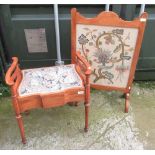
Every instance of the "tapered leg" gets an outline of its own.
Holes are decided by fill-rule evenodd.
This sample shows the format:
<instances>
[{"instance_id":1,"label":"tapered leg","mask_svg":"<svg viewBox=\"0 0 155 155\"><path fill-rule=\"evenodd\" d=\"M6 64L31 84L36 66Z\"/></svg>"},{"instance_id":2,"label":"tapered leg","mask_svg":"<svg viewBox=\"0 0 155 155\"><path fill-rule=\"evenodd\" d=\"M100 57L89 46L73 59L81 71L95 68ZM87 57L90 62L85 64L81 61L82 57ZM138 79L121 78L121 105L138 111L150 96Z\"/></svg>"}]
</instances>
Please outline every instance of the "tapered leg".
<instances>
[{"instance_id":1,"label":"tapered leg","mask_svg":"<svg viewBox=\"0 0 155 155\"><path fill-rule=\"evenodd\" d=\"M16 117L20 131L21 136L22 140L22 143L25 144L26 144L26 140L24 131L24 127L22 117L21 115L17 115Z\"/></svg>"},{"instance_id":2,"label":"tapered leg","mask_svg":"<svg viewBox=\"0 0 155 155\"><path fill-rule=\"evenodd\" d=\"M90 100L90 79L89 78L90 74L88 75L86 75L86 79L85 92L85 104L84 102L85 108L85 126L84 131L87 132L88 130L88 124L89 124L88 120L89 114Z\"/></svg>"},{"instance_id":3,"label":"tapered leg","mask_svg":"<svg viewBox=\"0 0 155 155\"><path fill-rule=\"evenodd\" d=\"M128 113L129 109L129 98L130 94L128 93L126 93L125 96L125 113Z\"/></svg>"},{"instance_id":4,"label":"tapered leg","mask_svg":"<svg viewBox=\"0 0 155 155\"><path fill-rule=\"evenodd\" d=\"M91 106L87 103L85 103L85 126L84 131L87 132L88 130L88 124L89 110L89 106Z\"/></svg>"}]
</instances>

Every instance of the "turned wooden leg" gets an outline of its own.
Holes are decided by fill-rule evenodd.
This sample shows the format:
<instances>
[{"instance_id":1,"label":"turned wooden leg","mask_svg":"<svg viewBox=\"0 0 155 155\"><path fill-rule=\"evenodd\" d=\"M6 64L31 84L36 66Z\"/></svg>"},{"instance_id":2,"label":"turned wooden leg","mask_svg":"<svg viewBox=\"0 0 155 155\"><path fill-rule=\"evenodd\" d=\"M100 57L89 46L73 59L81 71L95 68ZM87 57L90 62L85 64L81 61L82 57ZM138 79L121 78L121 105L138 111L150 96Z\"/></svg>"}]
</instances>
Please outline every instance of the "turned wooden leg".
<instances>
[{"instance_id":1,"label":"turned wooden leg","mask_svg":"<svg viewBox=\"0 0 155 155\"><path fill-rule=\"evenodd\" d=\"M88 124L89 110L89 105L90 107L89 103L85 103L85 126L84 131L87 132L88 130Z\"/></svg>"},{"instance_id":2,"label":"turned wooden leg","mask_svg":"<svg viewBox=\"0 0 155 155\"><path fill-rule=\"evenodd\" d=\"M24 127L22 117L20 114L16 116L16 117L20 131L21 136L22 140L22 143L25 144L26 144L26 140L24 131Z\"/></svg>"},{"instance_id":3,"label":"turned wooden leg","mask_svg":"<svg viewBox=\"0 0 155 155\"><path fill-rule=\"evenodd\" d=\"M130 94L128 93L126 93L125 96L125 113L128 113L129 107L129 98Z\"/></svg>"},{"instance_id":4,"label":"turned wooden leg","mask_svg":"<svg viewBox=\"0 0 155 155\"><path fill-rule=\"evenodd\" d=\"M85 93L85 104L84 102L85 108L85 126L84 131L87 132L88 130L88 123L89 125L88 120L89 114L90 100L90 82L89 75L87 75L86 78Z\"/></svg>"}]
</instances>

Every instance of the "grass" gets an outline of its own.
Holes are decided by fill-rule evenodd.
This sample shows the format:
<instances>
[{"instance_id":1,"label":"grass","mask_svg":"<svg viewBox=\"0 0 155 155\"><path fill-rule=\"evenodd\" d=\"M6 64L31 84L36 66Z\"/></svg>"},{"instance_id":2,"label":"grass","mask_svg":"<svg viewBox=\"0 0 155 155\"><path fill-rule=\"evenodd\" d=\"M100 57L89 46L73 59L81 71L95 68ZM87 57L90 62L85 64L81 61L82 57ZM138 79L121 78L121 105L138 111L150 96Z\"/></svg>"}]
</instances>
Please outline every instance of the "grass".
<instances>
[{"instance_id":1,"label":"grass","mask_svg":"<svg viewBox=\"0 0 155 155\"><path fill-rule=\"evenodd\" d=\"M11 95L9 87L5 84L1 82L0 83L0 98L5 97L7 97Z\"/></svg>"}]
</instances>

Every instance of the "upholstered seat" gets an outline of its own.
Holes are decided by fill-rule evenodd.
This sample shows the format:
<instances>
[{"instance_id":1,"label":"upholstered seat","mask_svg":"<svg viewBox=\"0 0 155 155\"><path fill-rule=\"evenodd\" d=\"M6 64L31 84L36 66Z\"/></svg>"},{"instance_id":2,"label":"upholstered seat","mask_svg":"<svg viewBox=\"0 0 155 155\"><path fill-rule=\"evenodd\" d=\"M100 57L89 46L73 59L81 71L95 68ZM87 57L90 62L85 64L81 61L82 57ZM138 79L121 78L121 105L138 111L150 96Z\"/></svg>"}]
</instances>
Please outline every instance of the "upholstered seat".
<instances>
[{"instance_id":1,"label":"upholstered seat","mask_svg":"<svg viewBox=\"0 0 155 155\"><path fill-rule=\"evenodd\" d=\"M78 102L84 101L85 109L85 131L88 131L88 120L90 93L90 85L89 78L91 73L91 69L88 62L81 56L78 51L72 59L72 64L66 65L30 69L22 70L19 68L17 56L12 58L13 61L7 72L5 77L6 83L10 86L12 97L12 102L15 112L21 135L22 141L25 145L26 140L22 118L22 113L27 112L32 109L39 108L50 108L55 107L62 106L68 103L70 104Z\"/></svg>"},{"instance_id":2,"label":"upholstered seat","mask_svg":"<svg viewBox=\"0 0 155 155\"><path fill-rule=\"evenodd\" d=\"M18 89L19 96L24 96L36 94L55 93L59 92L57 91L62 91L66 89L79 87L83 87L82 81L75 69L75 65L73 64L69 64L71 65L67 65L50 67L39 68L22 70L22 73L23 77Z\"/></svg>"}]
</instances>

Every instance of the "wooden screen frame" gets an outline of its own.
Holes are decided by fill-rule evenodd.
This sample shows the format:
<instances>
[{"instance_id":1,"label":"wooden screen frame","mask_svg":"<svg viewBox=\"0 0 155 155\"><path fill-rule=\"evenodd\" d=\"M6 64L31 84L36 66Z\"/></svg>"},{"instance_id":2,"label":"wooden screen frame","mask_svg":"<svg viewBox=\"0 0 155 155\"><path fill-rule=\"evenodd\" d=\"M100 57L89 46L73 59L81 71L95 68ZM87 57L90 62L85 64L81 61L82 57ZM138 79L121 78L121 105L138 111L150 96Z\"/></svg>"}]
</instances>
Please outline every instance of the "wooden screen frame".
<instances>
[{"instance_id":1,"label":"wooden screen frame","mask_svg":"<svg viewBox=\"0 0 155 155\"><path fill-rule=\"evenodd\" d=\"M120 18L119 17L117 14L111 11L104 11L97 15L96 17L92 18L86 18L83 16L78 12L77 12L76 8L73 8L71 11L71 54L72 62L73 64L75 59L76 53L76 25L79 24L91 25L104 26L113 26L125 28L134 28L138 29L138 32L136 44L130 69L129 76L126 88L123 88L111 86L102 86L98 84L91 84L91 87L96 89L111 90L117 90L125 93L129 93L131 88L131 86L133 81L137 63L139 58L140 50L143 38L145 27L148 15L146 12L142 13L140 17L137 18L132 21L126 21Z\"/></svg>"}]
</instances>

